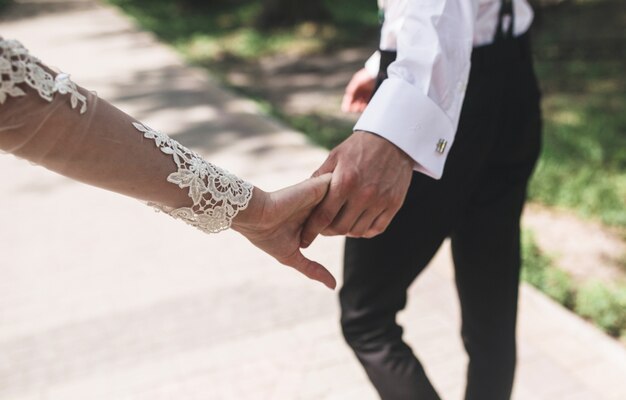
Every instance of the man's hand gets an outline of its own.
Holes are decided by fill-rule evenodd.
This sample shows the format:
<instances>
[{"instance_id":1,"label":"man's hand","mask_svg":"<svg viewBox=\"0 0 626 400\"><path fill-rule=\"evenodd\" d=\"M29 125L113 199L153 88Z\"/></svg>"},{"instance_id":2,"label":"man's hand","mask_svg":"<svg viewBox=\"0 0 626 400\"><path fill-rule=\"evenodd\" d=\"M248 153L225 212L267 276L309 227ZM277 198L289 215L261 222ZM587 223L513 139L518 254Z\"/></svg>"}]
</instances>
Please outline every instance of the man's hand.
<instances>
[{"instance_id":1,"label":"man's hand","mask_svg":"<svg viewBox=\"0 0 626 400\"><path fill-rule=\"evenodd\" d=\"M341 108L343 112L363 112L372 97L376 81L365 68L363 68L356 72L347 86L342 101Z\"/></svg>"},{"instance_id":2,"label":"man's hand","mask_svg":"<svg viewBox=\"0 0 626 400\"><path fill-rule=\"evenodd\" d=\"M303 225L314 208L325 196L332 174L327 174L275 192L267 193L255 187L249 207L240 212L233 221L232 228L242 234L254 245L270 255L283 264L294 268L311 279L317 280L333 290L336 286L336 281L330 272L320 264L306 258L300 251L301 235Z\"/></svg>"},{"instance_id":3,"label":"man's hand","mask_svg":"<svg viewBox=\"0 0 626 400\"><path fill-rule=\"evenodd\" d=\"M363 237L370 238L383 232L402 205L410 183L414 161L405 153L386 139L367 132L357 131L332 151L326 160L313 176L333 172L330 188L324 200L318 205L309 218L302 233L302 247L308 247L319 233L326 235L346 235L352 237Z\"/></svg>"}]
</instances>

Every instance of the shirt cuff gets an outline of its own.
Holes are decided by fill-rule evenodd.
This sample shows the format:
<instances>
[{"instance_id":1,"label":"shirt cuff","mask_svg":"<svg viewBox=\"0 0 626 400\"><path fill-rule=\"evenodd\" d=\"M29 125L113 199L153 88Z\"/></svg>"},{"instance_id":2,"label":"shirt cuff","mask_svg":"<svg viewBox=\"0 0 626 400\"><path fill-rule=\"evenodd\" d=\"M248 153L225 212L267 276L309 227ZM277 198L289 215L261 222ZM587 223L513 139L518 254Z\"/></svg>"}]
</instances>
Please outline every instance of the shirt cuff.
<instances>
[{"instance_id":1,"label":"shirt cuff","mask_svg":"<svg viewBox=\"0 0 626 400\"><path fill-rule=\"evenodd\" d=\"M381 55L380 51L375 51L369 58L365 63L364 67L368 73L372 78L376 78L378 76L380 68L381 56Z\"/></svg>"},{"instance_id":2,"label":"shirt cuff","mask_svg":"<svg viewBox=\"0 0 626 400\"><path fill-rule=\"evenodd\" d=\"M355 125L354 130L361 130L377 134L388 140L405 152L417 163L414 169L435 179L442 178L445 163L454 139L456 128L445 112L426 95L414 86L401 79L395 78L389 78L384 81Z\"/></svg>"}]
</instances>

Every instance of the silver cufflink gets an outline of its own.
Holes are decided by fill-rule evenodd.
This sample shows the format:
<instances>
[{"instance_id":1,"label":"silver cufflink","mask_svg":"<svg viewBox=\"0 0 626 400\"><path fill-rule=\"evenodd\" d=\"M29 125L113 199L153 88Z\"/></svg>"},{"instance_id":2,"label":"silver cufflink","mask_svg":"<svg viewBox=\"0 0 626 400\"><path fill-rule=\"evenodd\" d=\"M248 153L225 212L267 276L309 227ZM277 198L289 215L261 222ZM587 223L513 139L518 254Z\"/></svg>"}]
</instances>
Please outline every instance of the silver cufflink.
<instances>
[{"instance_id":1,"label":"silver cufflink","mask_svg":"<svg viewBox=\"0 0 626 400\"><path fill-rule=\"evenodd\" d=\"M443 139L440 139L437 144L436 149L437 152L441 154L443 154L447 146L447 141Z\"/></svg>"}]
</instances>

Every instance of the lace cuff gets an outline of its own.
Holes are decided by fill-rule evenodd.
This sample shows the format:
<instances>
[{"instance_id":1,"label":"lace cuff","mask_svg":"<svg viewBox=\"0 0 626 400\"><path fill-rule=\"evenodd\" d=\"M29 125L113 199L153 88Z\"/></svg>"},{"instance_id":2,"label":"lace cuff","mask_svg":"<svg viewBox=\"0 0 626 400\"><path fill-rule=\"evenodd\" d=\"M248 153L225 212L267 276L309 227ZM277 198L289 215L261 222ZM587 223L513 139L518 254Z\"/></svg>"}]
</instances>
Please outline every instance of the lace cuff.
<instances>
[{"instance_id":1,"label":"lace cuff","mask_svg":"<svg viewBox=\"0 0 626 400\"><path fill-rule=\"evenodd\" d=\"M171 155L177 167L177 171L172 173L167 177L167 181L178 185L181 189L188 188L188 194L194 204L190 207L185 207L176 209L155 203L147 203L152 207L173 217L181 220L207 233L215 233L228 229L231 225L232 220L238 212L247 208L253 192L253 186L224 170L206 161L199 155L183 146L166 135L139 123L133 123L134 127L143 133L144 137L153 140L155 144L163 153Z\"/></svg>"},{"instance_id":2,"label":"lace cuff","mask_svg":"<svg viewBox=\"0 0 626 400\"><path fill-rule=\"evenodd\" d=\"M80 102L80 114L86 113L87 107L86 97L80 93L68 74L60 73L54 77L42 67L40 60L30 54L26 48L19 42L15 40L5 40L0 36L0 104L4 104L8 96L15 97L24 96L25 92L16 85L24 83L37 91L40 97L51 103L55 93L66 94L70 95L70 101L72 108L76 108Z\"/></svg>"},{"instance_id":3,"label":"lace cuff","mask_svg":"<svg viewBox=\"0 0 626 400\"><path fill-rule=\"evenodd\" d=\"M134 127L146 138L153 140L158 149L163 153L172 157L177 169L167 177L167 181L177 185L182 189L188 189L191 206L176 209L159 204L149 203L153 207L208 233L215 233L229 228L234 217L248 206L254 187L248 183L204 160L196 153L186 148L168 136L139 123L133 123ZM78 109L81 115L87 112L87 97L82 94L67 74L51 72L19 42L14 40L5 40L0 36L0 104L4 104L8 97L26 96L23 85L29 85L42 98L51 103L57 94L69 96L71 108ZM98 111L94 100L87 116L68 115L56 120L54 126L38 124L20 144L10 148L22 148L24 144L37 137L37 133L45 130L48 135L62 132L67 135L90 131L92 141L79 141L93 147L99 143L93 139L103 132L104 127L89 125ZM30 158L44 165L42 159L31 153ZM64 174L64 169L57 164L53 170ZM22 129L28 132L29 125L22 124ZM71 159L69 151L66 155L66 161ZM73 151L80 152L79 147L73 147ZM98 185L90 179L83 180ZM59 112L54 107L50 112ZM42 120L47 120L48 114ZM85 122L80 123L77 118Z\"/></svg>"}]
</instances>

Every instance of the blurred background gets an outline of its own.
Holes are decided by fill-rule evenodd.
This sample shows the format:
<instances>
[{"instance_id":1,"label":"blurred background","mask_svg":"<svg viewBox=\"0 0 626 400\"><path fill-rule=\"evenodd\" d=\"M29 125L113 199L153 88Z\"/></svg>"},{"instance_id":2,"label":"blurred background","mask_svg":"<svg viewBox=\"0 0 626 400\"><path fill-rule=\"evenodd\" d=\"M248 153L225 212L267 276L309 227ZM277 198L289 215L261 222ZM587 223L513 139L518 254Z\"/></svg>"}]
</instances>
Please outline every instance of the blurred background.
<instances>
[{"instance_id":1,"label":"blurred background","mask_svg":"<svg viewBox=\"0 0 626 400\"><path fill-rule=\"evenodd\" d=\"M545 132L543 154L530 188L531 200L544 219L532 222L538 226L526 233L526 279L569 308L594 321L609 333L626 341L626 253L620 245L607 257L599 257L595 262L573 257L563 263L551 258L568 252L567 243L588 241L586 223L593 220L617 240L626 238L626 74L626 2L622 0L532 0L536 15L533 31L536 66L543 93ZM372 0L312 1L284 0L214 0L210 1L178 0L109 0L136 19L140 25L177 49L190 63L207 69L229 87L257 101L266 112L305 134L315 143L330 149L348 136L357 116L340 113L339 105L346 83L377 47L379 22L377 4ZM542 225L558 224L562 216L564 228L540 246ZM580 229L572 230L568 224L580 219ZM551 219L545 213L557 212Z\"/></svg>"},{"instance_id":2,"label":"blurred background","mask_svg":"<svg viewBox=\"0 0 626 400\"><path fill-rule=\"evenodd\" d=\"M3 157L0 203L0 273L7 277L0 284L0 400L84 398L95 387L93 398L180 398L375 399L364 376L339 336L335 299L282 270L229 233L210 242L183 226L171 225L138 206L38 172L31 172ZM82 85L92 88L116 105L258 183L274 188L302 179L324 159L325 151L347 138L358 115L343 114L339 108L345 85L377 47L379 18L375 0L13 0L0 0L0 35L21 40L45 60L66 67ZM532 31L537 70L543 94L544 143L542 156L531 185L530 202L524 216L524 279L532 288L524 289L521 379L514 399L622 399L626 388L611 386L624 379L615 371L626 371L626 63L626 0L533 0L536 16ZM460 399L463 354L456 332L457 314L448 260L438 258L434 272L427 272L413 290L407 321L424 320L439 328L423 333L418 322L407 329L409 339L424 346L417 349L445 393ZM340 277L340 241L328 239L312 251ZM17 217L38 208L38 195L45 193L49 203L40 219ZM565 370L573 364L606 359L623 369L596 363L593 370ZM198 247L215 259L211 269L196 260ZM108 204L95 215L85 204ZM182 242L175 251L167 247L178 238ZM46 223L55 229L41 232ZM110 218L122 214L119 224Z\"/></svg>"}]
</instances>

